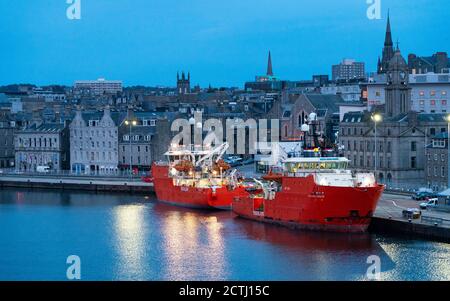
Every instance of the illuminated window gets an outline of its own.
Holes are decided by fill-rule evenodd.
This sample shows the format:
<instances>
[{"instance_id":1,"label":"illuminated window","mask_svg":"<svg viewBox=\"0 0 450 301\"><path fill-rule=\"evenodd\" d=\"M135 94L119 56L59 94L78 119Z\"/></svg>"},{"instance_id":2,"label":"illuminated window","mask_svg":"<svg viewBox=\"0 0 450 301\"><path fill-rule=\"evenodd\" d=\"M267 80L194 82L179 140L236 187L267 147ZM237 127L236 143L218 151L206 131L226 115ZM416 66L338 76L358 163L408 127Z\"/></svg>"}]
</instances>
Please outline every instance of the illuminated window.
<instances>
[{"instance_id":1,"label":"illuminated window","mask_svg":"<svg viewBox=\"0 0 450 301\"><path fill-rule=\"evenodd\" d=\"M447 100L442 100L441 102L443 106L446 106L447 104Z\"/></svg>"},{"instance_id":2,"label":"illuminated window","mask_svg":"<svg viewBox=\"0 0 450 301\"><path fill-rule=\"evenodd\" d=\"M430 94L431 96L435 96L436 95L436 91L431 91Z\"/></svg>"},{"instance_id":3,"label":"illuminated window","mask_svg":"<svg viewBox=\"0 0 450 301\"><path fill-rule=\"evenodd\" d=\"M419 95L422 96L426 95L425 94L425 92L423 91L419 91Z\"/></svg>"},{"instance_id":4,"label":"illuminated window","mask_svg":"<svg viewBox=\"0 0 450 301\"><path fill-rule=\"evenodd\" d=\"M436 105L436 101L435 100L431 100L430 103L431 106L435 106Z\"/></svg>"}]
</instances>

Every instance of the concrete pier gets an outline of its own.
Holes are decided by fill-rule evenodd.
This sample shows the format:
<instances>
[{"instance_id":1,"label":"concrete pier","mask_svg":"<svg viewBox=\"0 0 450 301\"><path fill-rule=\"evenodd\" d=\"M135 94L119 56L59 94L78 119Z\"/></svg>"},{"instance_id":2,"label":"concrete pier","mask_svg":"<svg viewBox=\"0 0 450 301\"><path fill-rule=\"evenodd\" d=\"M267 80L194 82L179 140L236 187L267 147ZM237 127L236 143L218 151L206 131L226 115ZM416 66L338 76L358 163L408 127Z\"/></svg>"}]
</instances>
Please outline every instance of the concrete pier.
<instances>
[{"instance_id":1,"label":"concrete pier","mask_svg":"<svg viewBox=\"0 0 450 301\"><path fill-rule=\"evenodd\" d=\"M424 201L412 200L410 196L405 195L385 193L379 203L369 230L374 233L403 234L410 238L419 238L446 242L450 242L450 213L432 210L422 210L421 218L417 219L410 219L403 217L402 211L409 208L416 208L420 210L419 204Z\"/></svg>"},{"instance_id":2,"label":"concrete pier","mask_svg":"<svg viewBox=\"0 0 450 301\"><path fill-rule=\"evenodd\" d=\"M152 183L145 183L140 178L114 177L115 178L98 177L58 175L59 176L45 175L35 175L31 176L27 175L0 175L0 187L19 187L24 188L74 190L92 191L105 192L117 192L148 193L154 191Z\"/></svg>"}]
</instances>

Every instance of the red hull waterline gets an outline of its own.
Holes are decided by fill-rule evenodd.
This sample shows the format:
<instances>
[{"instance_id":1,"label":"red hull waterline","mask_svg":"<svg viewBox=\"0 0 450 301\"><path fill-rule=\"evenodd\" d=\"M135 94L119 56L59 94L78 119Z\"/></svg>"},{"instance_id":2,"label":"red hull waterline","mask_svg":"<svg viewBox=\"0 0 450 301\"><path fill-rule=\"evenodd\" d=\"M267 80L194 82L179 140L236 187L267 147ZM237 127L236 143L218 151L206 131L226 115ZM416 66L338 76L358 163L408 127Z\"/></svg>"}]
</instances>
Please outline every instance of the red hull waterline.
<instances>
[{"instance_id":1,"label":"red hull waterline","mask_svg":"<svg viewBox=\"0 0 450 301\"><path fill-rule=\"evenodd\" d=\"M312 175L305 178L282 177L283 191L277 192L274 199L270 200L262 198L238 197L233 200L233 212L244 218L262 222L277 224L292 228L351 233L366 232L384 188L383 184L365 188L347 187L321 186L316 184Z\"/></svg>"},{"instance_id":2,"label":"red hull waterline","mask_svg":"<svg viewBox=\"0 0 450 301\"><path fill-rule=\"evenodd\" d=\"M154 188L158 201L178 206L201 209L210 209L231 210L232 201L235 197L247 195L248 194L243 187L238 187L234 189L228 189L227 187L207 188L200 188L184 186L174 186L173 179L169 175L169 169L167 165L158 165L154 164L152 167L152 172Z\"/></svg>"}]
</instances>

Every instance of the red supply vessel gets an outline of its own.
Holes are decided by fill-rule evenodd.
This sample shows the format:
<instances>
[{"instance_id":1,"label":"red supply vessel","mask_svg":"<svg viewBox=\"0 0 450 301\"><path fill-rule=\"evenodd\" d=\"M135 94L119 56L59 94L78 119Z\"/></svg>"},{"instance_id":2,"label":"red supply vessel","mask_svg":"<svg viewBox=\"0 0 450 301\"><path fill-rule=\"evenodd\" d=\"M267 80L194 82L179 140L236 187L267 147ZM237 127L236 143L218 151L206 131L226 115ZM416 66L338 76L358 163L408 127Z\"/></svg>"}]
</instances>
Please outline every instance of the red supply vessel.
<instances>
[{"instance_id":1,"label":"red supply vessel","mask_svg":"<svg viewBox=\"0 0 450 301\"><path fill-rule=\"evenodd\" d=\"M236 171L231 169L229 165L222 160L222 157L228 147L227 142L215 148L176 145L172 145L166 154L167 158L167 162L160 162L152 164L152 179L157 198L160 201L179 206L204 209L215 209L230 210L233 197L249 195L241 180L236 175Z\"/></svg>"},{"instance_id":2,"label":"red supply vessel","mask_svg":"<svg viewBox=\"0 0 450 301\"><path fill-rule=\"evenodd\" d=\"M280 164L278 172L268 174L260 184L262 191L238 196L233 199L233 210L238 216L257 221L277 224L295 228L344 232L366 232L377 204L385 187L376 183L373 173L354 173L347 169L349 160L341 157L296 157L285 159Z\"/></svg>"}]
</instances>

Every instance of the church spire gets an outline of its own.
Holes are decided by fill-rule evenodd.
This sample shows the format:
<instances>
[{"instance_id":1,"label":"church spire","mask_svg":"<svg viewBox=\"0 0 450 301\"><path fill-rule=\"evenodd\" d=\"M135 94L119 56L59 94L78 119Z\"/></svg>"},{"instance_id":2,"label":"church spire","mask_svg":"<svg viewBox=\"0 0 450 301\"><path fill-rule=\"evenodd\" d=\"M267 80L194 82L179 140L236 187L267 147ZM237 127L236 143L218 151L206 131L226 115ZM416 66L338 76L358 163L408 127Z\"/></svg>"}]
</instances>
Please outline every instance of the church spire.
<instances>
[{"instance_id":1,"label":"church spire","mask_svg":"<svg viewBox=\"0 0 450 301\"><path fill-rule=\"evenodd\" d=\"M387 46L393 46L392 35L391 30L390 19L390 15L388 10L387 25L386 30L385 41L384 45Z\"/></svg>"},{"instance_id":2,"label":"church spire","mask_svg":"<svg viewBox=\"0 0 450 301\"><path fill-rule=\"evenodd\" d=\"M267 72L267 76L273 76L272 62L271 57L271 53L269 50L268 61Z\"/></svg>"},{"instance_id":3,"label":"church spire","mask_svg":"<svg viewBox=\"0 0 450 301\"><path fill-rule=\"evenodd\" d=\"M384 45L382 53L381 63L379 65L378 69L378 73L385 73L387 68L388 68L389 62L391 60L395 53L394 45L392 39L391 25L390 20L390 15L388 11L388 13L386 29Z\"/></svg>"}]
</instances>

